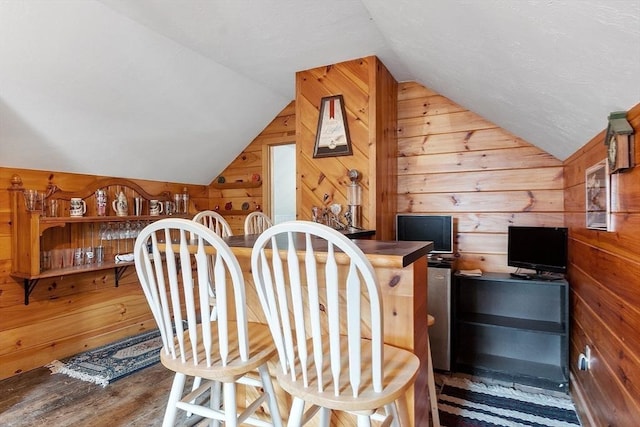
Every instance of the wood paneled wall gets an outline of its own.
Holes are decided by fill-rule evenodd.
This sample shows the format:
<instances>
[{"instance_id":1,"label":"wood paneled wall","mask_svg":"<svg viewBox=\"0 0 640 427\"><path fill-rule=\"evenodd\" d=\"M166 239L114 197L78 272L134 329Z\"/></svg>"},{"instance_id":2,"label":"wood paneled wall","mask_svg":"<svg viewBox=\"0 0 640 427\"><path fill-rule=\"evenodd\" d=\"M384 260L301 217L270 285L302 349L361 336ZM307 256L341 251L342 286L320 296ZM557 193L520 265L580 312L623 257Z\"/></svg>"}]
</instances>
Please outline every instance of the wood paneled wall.
<instances>
[{"instance_id":1,"label":"wood paneled wall","mask_svg":"<svg viewBox=\"0 0 640 427\"><path fill-rule=\"evenodd\" d=\"M25 188L44 191L50 179L64 191L79 191L103 177L55 172L0 168L0 247L0 379L47 364L55 359L59 359L156 327L141 289L133 267L127 268L116 289L113 269L49 279L41 279L32 292L29 305L24 306L24 289L22 280L11 277L11 247L10 198L8 189L13 175L18 174L22 179ZM156 194L166 191L179 194L186 185L190 194L193 209L199 209L208 204L207 186L133 180L149 193Z\"/></svg>"},{"instance_id":2,"label":"wood paneled wall","mask_svg":"<svg viewBox=\"0 0 640 427\"><path fill-rule=\"evenodd\" d=\"M372 56L296 73L296 119L297 163L297 213L299 219L311 219L312 206L324 207L336 202L346 207L347 201L348 170L356 169L362 173L362 228L376 228L376 239L393 239L392 211L395 205L396 181L395 165L391 160L396 150L395 126L397 82L379 60ZM343 94L352 147L353 155L313 159L321 97Z\"/></svg>"},{"instance_id":3,"label":"wood paneled wall","mask_svg":"<svg viewBox=\"0 0 640 427\"><path fill-rule=\"evenodd\" d=\"M604 144L604 130L565 161L565 211L566 223L570 230L569 254L570 258L569 280L571 285L572 322L571 344L572 384L584 419L597 426L637 426L640 409L640 166L640 139L638 135L640 128L640 103L628 112L627 119L635 130L635 168L623 173L611 175L612 232L586 229L585 216L585 169L606 158L606 148ZM576 370L577 356L584 351L586 344L591 347L591 367L589 371Z\"/></svg>"},{"instance_id":4,"label":"wood paneled wall","mask_svg":"<svg viewBox=\"0 0 640 427\"><path fill-rule=\"evenodd\" d=\"M295 143L295 102L291 101L276 117L227 167L219 176L223 176L227 182L234 182L238 180L250 181L253 174L259 174L263 181L269 181L268 160L268 146L286 143ZM249 209L246 213L259 209L267 213L269 212L268 199L265 194L266 186L251 188L243 188L229 189L216 185L217 179L209 186L211 199L209 209L214 209L217 205L220 212L229 223L234 234L243 234L246 214L242 212L238 213L244 202L249 203ZM234 213L226 212L224 206L231 201Z\"/></svg>"},{"instance_id":5,"label":"wood paneled wall","mask_svg":"<svg viewBox=\"0 0 640 427\"><path fill-rule=\"evenodd\" d=\"M502 272L515 270L507 266L507 226L512 225L564 226L563 166L559 160L448 99L417 83L400 83L398 99L398 182L397 213L450 214L454 217L455 249L458 269L478 268L487 271Z\"/></svg>"}]
</instances>

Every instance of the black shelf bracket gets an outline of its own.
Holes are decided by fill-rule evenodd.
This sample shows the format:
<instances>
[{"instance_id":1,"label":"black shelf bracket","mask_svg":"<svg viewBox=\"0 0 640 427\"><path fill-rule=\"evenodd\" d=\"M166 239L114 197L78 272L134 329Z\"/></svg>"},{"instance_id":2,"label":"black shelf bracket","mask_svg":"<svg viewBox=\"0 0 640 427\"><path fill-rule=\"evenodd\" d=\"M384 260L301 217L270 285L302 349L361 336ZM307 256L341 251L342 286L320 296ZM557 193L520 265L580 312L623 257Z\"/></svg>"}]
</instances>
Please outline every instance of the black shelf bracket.
<instances>
[{"instance_id":1,"label":"black shelf bracket","mask_svg":"<svg viewBox=\"0 0 640 427\"><path fill-rule=\"evenodd\" d=\"M39 280L40 279L24 279L25 298L24 302L25 306L29 304L29 297Z\"/></svg>"},{"instance_id":2,"label":"black shelf bracket","mask_svg":"<svg viewBox=\"0 0 640 427\"><path fill-rule=\"evenodd\" d=\"M123 265L125 266L117 266L114 268L115 272L115 287L119 287L119 281L128 267L128 265Z\"/></svg>"}]
</instances>

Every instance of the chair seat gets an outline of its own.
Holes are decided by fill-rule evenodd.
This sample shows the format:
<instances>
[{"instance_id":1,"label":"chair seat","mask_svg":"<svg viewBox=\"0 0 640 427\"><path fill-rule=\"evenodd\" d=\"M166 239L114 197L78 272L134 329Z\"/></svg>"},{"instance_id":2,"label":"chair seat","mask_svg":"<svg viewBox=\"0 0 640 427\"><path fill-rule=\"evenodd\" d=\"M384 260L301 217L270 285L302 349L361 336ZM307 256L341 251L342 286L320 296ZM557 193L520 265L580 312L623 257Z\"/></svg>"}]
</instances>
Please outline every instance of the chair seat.
<instances>
[{"instance_id":1,"label":"chair seat","mask_svg":"<svg viewBox=\"0 0 640 427\"><path fill-rule=\"evenodd\" d=\"M293 381L290 374L284 374L280 368L276 373L278 384L291 395L303 398L306 402L334 410L340 410L353 412L374 410L391 403L402 397L413 384L419 369L420 361L416 355L407 350L385 344L383 356L384 378L382 392L374 392L371 376L364 376L372 370L362 368L363 374L360 385L359 395L354 398L349 383L348 352L348 343L346 337L341 338L341 354L340 385L343 389L341 395L336 396L332 385L329 389L325 386L322 392L318 392L318 380L315 374L308 379L310 385L305 388L298 368L298 381ZM363 366L370 365L371 360L370 349L370 341L366 339L361 339L361 358ZM323 375L325 384L329 384L331 376L329 354L325 351L323 361Z\"/></svg>"},{"instance_id":2,"label":"chair seat","mask_svg":"<svg viewBox=\"0 0 640 427\"><path fill-rule=\"evenodd\" d=\"M248 322L248 336L250 353L247 361L242 361L236 347L229 353L227 365L223 366L220 357L212 357L211 368L207 366L204 349L202 342L198 342L198 363L194 365L193 356L187 330L184 334L187 351L186 356L186 362L182 362L179 354L174 358L162 348L161 353L161 362L167 368L173 371L207 379L228 382L232 382L243 376L249 371L253 370L264 364L275 355L276 350L268 325L258 323ZM212 356L220 354L217 333L214 329L211 334L212 340ZM237 332L236 323L228 321L229 329L228 335L231 342L237 340ZM212 325L212 330L217 327L215 321ZM200 330L201 325L197 325Z\"/></svg>"}]
</instances>

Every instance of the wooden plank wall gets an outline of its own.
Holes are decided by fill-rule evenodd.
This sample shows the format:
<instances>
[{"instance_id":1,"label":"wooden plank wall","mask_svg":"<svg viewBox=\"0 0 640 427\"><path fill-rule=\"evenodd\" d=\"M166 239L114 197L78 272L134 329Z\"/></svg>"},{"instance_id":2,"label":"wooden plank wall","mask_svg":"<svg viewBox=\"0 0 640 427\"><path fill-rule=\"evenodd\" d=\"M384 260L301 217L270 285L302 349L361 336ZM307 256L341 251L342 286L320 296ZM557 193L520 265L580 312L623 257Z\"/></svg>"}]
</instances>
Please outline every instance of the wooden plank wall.
<instances>
[{"instance_id":1,"label":"wooden plank wall","mask_svg":"<svg viewBox=\"0 0 640 427\"><path fill-rule=\"evenodd\" d=\"M265 147L271 144L295 143L295 101L291 101L265 128L220 174L228 182L234 182L238 180L250 181L253 174L259 174L262 180L269 179L264 162L267 161ZM249 203L249 212L258 209L268 212L268 198L264 196L265 187L231 189L221 188L215 184L217 177L209 187L210 199L210 210L218 206L220 212L229 223L234 234L243 234L246 214L237 212L245 202ZM224 207L230 201L235 214L226 213Z\"/></svg>"},{"instance_id":2,"label":"wooden plank wall","mask_svg":"<svg viewBox=\"0 0 640 427\"><path fill-rule=\"evenodd\" d=\"M417 83L400 83L398 101L398 192L397 213L450 214L454 216L455 247L458 269L478 268L487 271L501 272L515 270L507 266L507 226L512 225L535 225L560 226L564 225L563 202L563 165L559 160L448 99Z\"/></svg>"},{"instance_id":3,"label":"wooden plank wall","mask_svg":"<svg viewBox=\"0 0 640 427\"><path fill-rule=\"evenodd\" d=\"M347 174L348 169L356 169L362 173L362 196L363 206L370 206L369 181L371 177L369 171L369 95L371 88L369 78L370 57L361 59L312 69L296 73L296 125L297 155L296 161L298 181L297 196L297 206L298 218L310 220L313 206L323 207L336 203L346 206L347 198L346 192L349 181ZM321 97L343 94L353 155L313 159L313 153L315 144ZM370 210L363 208L362 219L365 228L370 227Z\"/></svg>"},{"instance_id":4,"label":"wooden plank wall","mask_svg":"<svg viewBox=\"0 0 640 427\"><path fill-rule=\"evenodd\" d=\"M572 317L571 354L572 383L584 420L589 419L595 426L637 426L640 411L640 295L640 186L640 167L611 176L612 222L615 230L611 232L586 229L585 216L585 169L606 158L604 130L565 161L565 211L566 223L570 230L569 250ZM640 103L628 112L628 120L635 130L635 164L640 166ZM591 369L587 372L576 369L577 358L587 344L591 349Z\"/></svg>"},{"instance_id":5,"label":"wooden plank wall","mask_svg":"<svg viewBox=\"0 0 640 427\"><path fill-rule=\"evenodd\" d=\"M0 168L0 379L47 364L55 359L60 359L116 340L155 327L154 323L141 290L133 266L127 269L116 288L112 269L51 279L41 279L32 292L29 306L24 306L24 289L22 281L14 278L10 275L12 261L11 252L10 195L7 190L15 173L22 178L25 188L44 190L50 179L64 191L80 191L102 177L45 171ZM199 209L208 203L207 187L173 183L132 180L149 193L158 194L164 191L179 192L186 186L190 194L193 209Z\"/></svg>"}]
</instances>

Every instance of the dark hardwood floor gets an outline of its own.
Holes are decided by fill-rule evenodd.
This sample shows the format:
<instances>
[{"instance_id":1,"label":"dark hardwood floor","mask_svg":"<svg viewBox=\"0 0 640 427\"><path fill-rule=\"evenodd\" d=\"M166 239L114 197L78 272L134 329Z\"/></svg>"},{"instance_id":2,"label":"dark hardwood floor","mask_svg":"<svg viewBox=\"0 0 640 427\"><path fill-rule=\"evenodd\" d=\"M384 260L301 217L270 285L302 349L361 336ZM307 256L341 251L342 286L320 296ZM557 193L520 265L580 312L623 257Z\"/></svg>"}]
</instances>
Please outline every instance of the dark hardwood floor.
<instances>
[{"instance_id":1,"label":"dark hardwood floor","mask_svg":"<svg viewBox=\"0 0 640 427\"><path fill-rule=\"evenodd\" d=\"M0 426L7 427L30 426L107 426L111 427L130 426L161 426L167 400L174 374L159 364L150 367L114 382L105 387L74 379L62 374L51 375L48 368L40 368L0 381ZM186 419L184 412L180 411L177 425L186 426L205 424L194 417Z\"/></svg>"}]
</instances>

